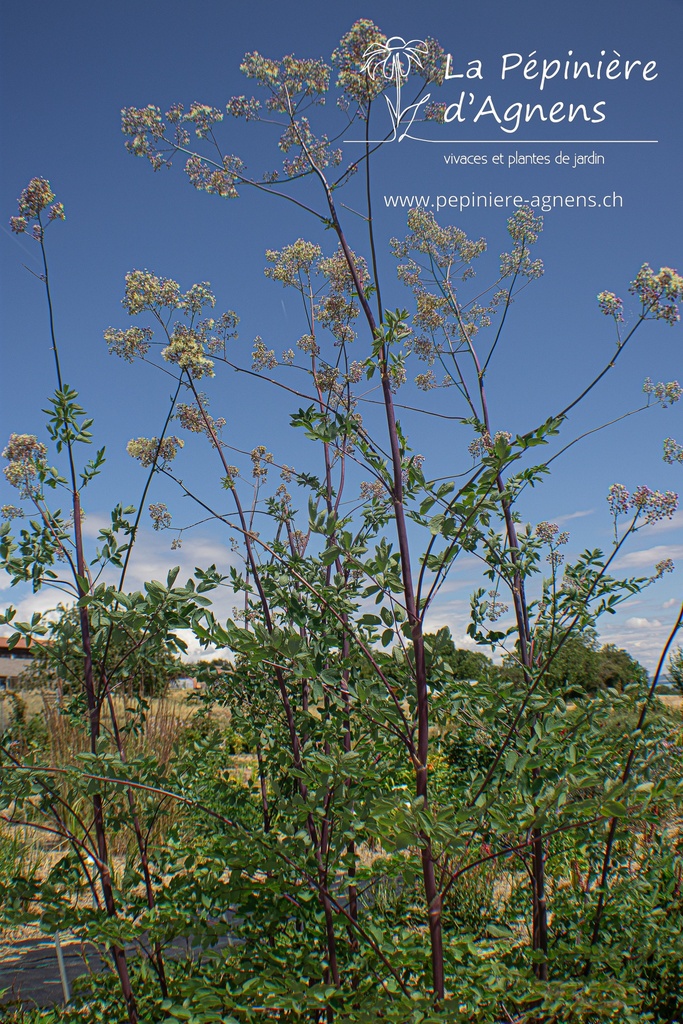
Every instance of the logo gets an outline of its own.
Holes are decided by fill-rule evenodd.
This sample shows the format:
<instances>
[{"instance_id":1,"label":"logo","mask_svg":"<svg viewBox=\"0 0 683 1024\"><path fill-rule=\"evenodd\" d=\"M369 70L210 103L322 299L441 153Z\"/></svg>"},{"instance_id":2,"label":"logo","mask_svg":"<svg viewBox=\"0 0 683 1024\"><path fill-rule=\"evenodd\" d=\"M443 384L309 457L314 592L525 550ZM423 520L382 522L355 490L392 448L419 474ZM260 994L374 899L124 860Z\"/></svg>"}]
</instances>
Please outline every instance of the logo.
<instances>
[{"instance_id":1,"label":"logo","mask_svg":"<svg viewBox=\"0 0 683 1024\"><path fill-rule=\"evenodd\" d=\"M395 84L395 103L389 96L385 95L392 125L392 135L383 139L371 140L372 144L382 144L386 142L401 141L407 137L419 110L429 101L430 93L423 97L418 101L402 107L402 87L406 82L414 67L423 68L423 60L428 56L428 47L425 41L416 39L406 42L402 37L393 36L384 43L374 43L364 51L361 71L368 74L375 80L382 78Z\"/></svg>"}]
</instances>

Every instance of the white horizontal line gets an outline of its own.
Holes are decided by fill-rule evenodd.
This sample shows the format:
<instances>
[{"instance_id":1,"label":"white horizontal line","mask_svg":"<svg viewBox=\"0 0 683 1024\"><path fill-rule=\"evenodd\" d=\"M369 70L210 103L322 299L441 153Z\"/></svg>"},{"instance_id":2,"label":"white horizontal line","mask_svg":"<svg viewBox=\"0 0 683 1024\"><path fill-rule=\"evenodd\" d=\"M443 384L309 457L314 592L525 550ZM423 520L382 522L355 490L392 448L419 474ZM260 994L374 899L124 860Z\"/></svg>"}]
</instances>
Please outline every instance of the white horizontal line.
<instances>
[{"instance_id":1,"label":"white horizontal line","mask_svg":"<svg viewBox=\"0 0 683 1024\"><path fill-rule=\"evenodd\" d=\"M595 145L618 144L658 144L659 140L535 140L502 139L490 140L484 140L476 139L472 140L460 139L445 140L435 139L417 139L407 136L409 140L434 144L450 145L465 144L475 144L479 145L486 144L534 144L545 145L570 144L588 144ZM347 143L365 144L364 140L342 140Z\"/></svg>"},{"instance_id":2,"label":"white horizontal line","mask_svg":"<svg viewBox=\"0 0 683 1024\"><path fill-rule=\"evenodd\" d=\"M566 144L589 144L594 145L617 144L656 144L660 140L546 140L526 140L508 139L486 140L466 140L458 139L456 140L415 140L443 144L454 145L463 143L468 144L539 144L547 145Z\"/></svg>"}]
</instances>

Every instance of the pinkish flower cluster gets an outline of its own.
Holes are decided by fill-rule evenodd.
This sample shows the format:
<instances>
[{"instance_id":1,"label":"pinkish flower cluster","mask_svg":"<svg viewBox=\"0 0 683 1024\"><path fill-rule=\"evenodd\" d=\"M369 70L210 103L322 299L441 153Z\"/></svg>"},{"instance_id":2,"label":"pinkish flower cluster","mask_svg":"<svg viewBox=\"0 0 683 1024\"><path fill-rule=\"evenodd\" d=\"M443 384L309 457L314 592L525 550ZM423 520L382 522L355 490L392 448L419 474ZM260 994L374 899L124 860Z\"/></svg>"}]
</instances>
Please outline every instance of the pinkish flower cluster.
<instances>
[{"instance_id":1,"label":"pinkish flower cluster","mask_svg":"<svg viewBox=\"0 0 683 1024\"><path fill-rule=\"evenodd\" d=\"M654 523L665 518L672 518L678 508L678 495L672 491L661 492L657 490L652 490L645 485L640 485L631 496L623 485L615 484L610 487L607 499L614 517L626 514L630 509L634 509L638 517L642 515L647 523Z\"/></svg>"},{"instance_id":2,"label":"pinkish flower cluster","mask_svg":"<svg viewBox=\"0 0 683 1024\"><path fill-rule=\"evenodd\" d=\"M182 427L191 432L206 435L215 447L216 443L214 439L226 424L225 418L221 417L214 419L207 411L208 401L205 395L200 393L198 397L200 404L190 403L179 403L176 415Z\"/></svg>"},{"instance_id":3,"label":"pinkish flower cluster","mask_svg":"<svg viewBox=\"0 0 683 1024\"><path fill-rule=\"evenodd\" d=\"M512 440L512 435L506 431L497 431L492 438L487 431L468 445L468 452L475 458L482 458L492 453L497 443L502 442L509 446Z\"/></svg>"},{"instance_id":4,"label":"pinkish flower cluster","mask_svg":"<svg viewBox=\"0 0 683 1024\"><path fill-rule=\"evenodd\" d=\"M627 489L621 484L616 483L610 486L607 499L611 512L613 516L623 515L628 512L630 505L630 495Z\"/></svg>"},{"instance_id":5,"label":"pinkish flower cluster","mask_svg":"<svg viewBox=\"0 0 683 1024\"><path fill-rule=\"evenodd\" d=\"M237 117L244 117L246 121L258 118L259 112L261 105L259 101L252 97L248 98L243 95L231 97L226 106L226 111L230 116Z\"/></svg>"},{"instance_id":6,"label":"pinkish flower cluster","mask_svg":"<svg viewBox=\"0 0 683 1024\"><path fill-rule=\"evenodd\" d=\"M7 444L1 455L10 461L4 469L4 474L9 483L17 488L22 498L32 497L36 492L36 481L39 474L46 469L46 463L47 447L34 435L12 433Z\"/></svg>"},{"instance_id":7,"label":"pinkish flower cluster","mask_svg":"<svg viewBox=\"0 0 683 1024\"><path fill-rule=\"evenodd\" d=\"M159 152L157 147L164 136L166 125L162 118L160 109L151 104L144 108L127 107L122 109L121 114L122 133L131 137L125 144L127 150L135 156L146 157L156 171L166 162Z\"/></svg>"},{"instance_id":8,"label":"pinkish flower cluster","mask_svg":"<svg viewBox=\"0 0 683 1024\"><path fill-rule=\"evenodd\" d=\"M168 512L167 507L164 503L153 503L149 505L148 510L153 523L153 529L157 531L160 530L170 528L171 524L171 514Z\"/></svg>"},{"instance_id":9,"label":"pinkish flower cluster","mask_svg":"<svg viewBox=\"0 0 683 1024\"><path fill-rule=\"evenodd\" d=\"M650 579L654 580L662 578L663 574L673 572L675 567L672 558L667 558L655 564L655 575Z\"/></svg>"},{"instance_id":10,"label":"pinkish flower cluster","mask_svg":"<svg viewBox=\"0 0 683 1024\"><path fill-rule=\"evenodd\" d=\"M447 103L438 101L427 104L425 108L425 119L433 121L437 123L444 124L445 122L445 115L447 107Z\"/></svg>"},{"instance_id":11,"label":"pinkish flower cluster","mask_svg":"<svg viewBox=\"0 0 683 1024\"><path fill-rule=\"evenodd\" d=\"M33 178L21 193L18 202L19 215L10 218L10 229L18 235L26 232L31 221L35 219L32 229L32 237L38 241L42 241L44 230L40 222L41 214L48 207L48 221L65 220L65 211L63 203L55 203L51 206L55 196L48 181L42 178Z\"/></svg>"},{"instance_id":12,"label":"pinkish flower cluster","mask_svg":"<svg viewBox=\"0 0 683 1024\"><path fill-rule=\"evenodd\" d=\"M683 389L677 380L666 383L662 382L654 383L648 376L643 385L643 392L649 395L653 395L656 401L666 407L673 404L678 401L683 393Z\"/></svg>"},{"instance_id":13,"label":"pinkish flower cluster","mask_svg":"<svg viewBox=\"0 0 683 1024\"><path fill-rule=\"evenodd\" d=\"M389 495L386 487L381 480L361 482L360 489L360 495L363 500L375 500L380 501L388 499Z\"/></svg>"},{"instance_id":14,"label":"pinkish flower cluster","mask_svg":"<svg viewBox=\"0 0 683 1024\"><path fill-rule=\"evenodd\" d=\"M646 522L653 523L665 518L672 518L678 508L678 496L675 492L667 491L663 493L657 490L653 491L645 485L640 485L631 497L631 506L645 516Z\"/></svg>"},{"instance_id":15,"label":"pinkish flower cluster","mask_svg":"<svg viewBox=\"0 0 683 1024\"><path fill-rule=\"evenodd\" d=\"M644 315L651 316L655 319L662 319L672 326L681 318L676 302L683 297L683 277L671 268L664 267L656 274L646 262L640 269L630 287L631 293L637 296L641 302Z\"/></svg>"},{"instance_id":16,"label":"pinkish flower cluster","mask_svg":"<svg viewBox=\"0 0 683 1024\"><path fill-rule=\"evenodd\" d=\"M224 198L238 198L237 185L243 181L244 164L239 158L233 155L228 155L223 158L223 168L216 168L197 155L193 155L186 162L185 171L192 185L198 190L217 195Z\"/></svg>"},{"instance_id":17,"label":"pinkish flower cluster","mask_svg":"<svg viewBox=\"0 0 683 1024\"><path fill-rule=\"evenodd\" d=\"M683 463L683 446L677 442L671 436L663 440L664 449L663 460L669 464L673 464L677 462Z\"/></svg>"},{"instance_id":18,"label":"pinkish flower cluster","mask_svg":"<svg viewBox=\"0 0 683 1024\"><path fill-rule=\"evenodd\" d=\"M600 310L604 315L613 317L618 322L623 322L623 301L613 293L608 291L602 291L597 297Z\"/></svg>"},{"instance_id":19,"label":"pinkish flower cluster","mask_svg":"<svg viewBox=\"0 0 683 1024\"><path fill-rule=\"evenodd\" d=\"M544 521L538 524L535 530L536 535L541 542L550 544L563 545L567 543L569 539L569 533L566 531L560 532L557 524Z\"/></svg>"},{"instance_id":20,"label":"pinkish flower cluster","mask_svg":"<svg viewBox=\"0 0 683 1024\"><path fill-rule=\"evenodd\" d=\"M493 590L488 591L488 596L492 599L488 602L485 602L485 606L487 611L487 616L490 621L494 622L504 615L508 610L508 606L505 604L497 600L497 591Z\"/></svg>"}]
</instances>

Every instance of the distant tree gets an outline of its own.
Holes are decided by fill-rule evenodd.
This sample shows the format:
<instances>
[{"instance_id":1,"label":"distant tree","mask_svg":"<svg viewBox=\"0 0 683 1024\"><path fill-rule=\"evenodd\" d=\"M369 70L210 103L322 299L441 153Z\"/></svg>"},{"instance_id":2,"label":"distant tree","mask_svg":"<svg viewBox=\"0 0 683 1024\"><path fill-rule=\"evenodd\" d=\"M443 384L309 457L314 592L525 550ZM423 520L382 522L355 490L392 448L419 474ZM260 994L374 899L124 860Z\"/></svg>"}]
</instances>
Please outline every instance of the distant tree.
<instances>
[{"instance_id":1,"label":"distant tree","mask_svg":"<svg viewBox=\"0 0 683 1024\"><path fill-rule=\"evenodd\" d=\"M597 666L597 679L601 688L611 688L621 691L625 686L637 682L645 683L648 678L647 670L626 651L612 644L608 644L601 647L598 653Z\"/></svg>"},{"instance_id":2,"label":"distant tree","mask_svg":"<svg viewBox=\"0 0 683 1024\"><path fill-rule=\"evenodd\" d=\"M593 693L601 689L611 688L621 691L629 684L647 681L647 670L627 652L613 644L599 645L595 631L587 630L581 634L568 638L552 655L549 661L545 680L549 688L570 698L583 693ZM514 658L508 658L505 662L505 674L510 678L521 679L522 674Z\"/></svg>"},{"instance_id":3,"label":"distant tree","mask_svg":"<svg viewBox=\"0 0 683 1024\"><path fill-rule=\"evenodd\" d=\"M675 651L671 654L668 665L668 670L671 680L679 691L683 694L683 647L678 646Z\"/></svg>"},{"instance_id":4,"label":"distant tree","mask_svg":"<svg viewBox=\"0 0 683 1024\"><path fill-rule=\"evenodd\" d=\"M479 651L456 647L447 627L434 637L427 634L425 638L428 646L438 637L438 652L454 679L458 681L469 681L473 680L482 681L492 678L498 670L491 659Z\"/></svg>"},{"instance_id":5,"label":"distant tree","mask_svg":"<svg viewBox=\"0 0 683 1024\"><path fill-rule=\"evenodd\" d=\"M108 644L104 637L96 652L102 656L98 668L116 675L112 688L114 693L127 696L156 697L163 695L171 681L187 674L187 666L176 656L146 639L142 630L139 635L113 636ZM64 636L76 635L77 627L74 609L63 609L52 631L63 638L59 648L51 641L33 645L34 656L20 675L20 686L25 689L56 689L66 694L79 687L83 669L83 654L76 643L64 643Z\"/></svg>"}]
</instances>

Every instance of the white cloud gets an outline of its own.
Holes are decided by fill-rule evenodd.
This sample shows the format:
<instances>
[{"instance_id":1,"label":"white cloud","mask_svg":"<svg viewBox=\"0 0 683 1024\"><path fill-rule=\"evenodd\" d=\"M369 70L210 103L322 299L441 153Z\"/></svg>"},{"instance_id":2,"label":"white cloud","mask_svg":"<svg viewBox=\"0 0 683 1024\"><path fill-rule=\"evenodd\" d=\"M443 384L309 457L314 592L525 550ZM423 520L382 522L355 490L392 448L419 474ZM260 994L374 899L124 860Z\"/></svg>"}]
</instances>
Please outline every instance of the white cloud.
<instances>
[{"instance_id":1,"label":"white cloud","mask_svg":"<svg viewBox=\"0 0 683 1024\"><path fill-rule=\"evenodd\" d=\"M129 591L142 590L145 582L157 580L165 583L170 567L181 566L175 585L184 585L194 574L195 566L204 569L215 563L222 574L227 574L232 565L237 565L236 556L227 546L205 536L187 536L180 549L170 551L170 534L141 530L125 581L125 589ZM70 603L68 595L47 586L34 594L26 585L20 585L7 600L15 607L17 621L28 621L35 612L44 614L59 605ZM222 586L206 594L212 600L212 611L221 622L231 616L235 597L232 587ZM205 656L189 631L180 631L192 657ZM117 585L120 571L109 566L100 578L101 582ZM88 518L92 529L91 536L95 536L104 520L97 522L99 517ZM0 578L6 588L11 580L5 573ZM11 626L4 626L0 631L6 634L13 632Z\"/></svg>"},{"instance_id":2,"label":"white cloud","mask_svg":"<svg viewBox=\"0 0 683 1024\"><path fill-rule=\"evenodd\" d=\"M662 623L656 619L652 620L642 617L632 617L626 620L625 625L633 629L648 629L661 627Z\"/></svg>"},{"instance_id":3,"label":"white cloud","mask_svg":"<svg viewBox=\"0 0 683 1024\"><path fill-rule=\"evenodd\" d=\"M552 522L561 525L572 520L589 516L595 513L595 509L588 509L586 510L578 510L571 513L565 514L552 518Z\"/></svg>"},{"instance_id":4,"label":"white cloud","mask_svg":"<svg viewBox=\"0 0 683 1024\"><path fill-rule=\"evenodd\" d=\"M683 509L679 509L671 518L663 519L647 527L648 532L662 532L673 529L683 529Z\"/></svg>"},{"instance_id":5,"label":"white cloud","mask_svg":"<svg viewBox=\"0 0 683 1024\"><path fill-rule=\"evenodd\" d=\"M644 568L653 569L655 564L667 558L678 559L683 558L683 545L657 545L652 547L630 552L620 556L615 564L617 568Z\"/></svg>"}]
</instances>

